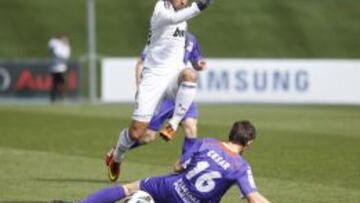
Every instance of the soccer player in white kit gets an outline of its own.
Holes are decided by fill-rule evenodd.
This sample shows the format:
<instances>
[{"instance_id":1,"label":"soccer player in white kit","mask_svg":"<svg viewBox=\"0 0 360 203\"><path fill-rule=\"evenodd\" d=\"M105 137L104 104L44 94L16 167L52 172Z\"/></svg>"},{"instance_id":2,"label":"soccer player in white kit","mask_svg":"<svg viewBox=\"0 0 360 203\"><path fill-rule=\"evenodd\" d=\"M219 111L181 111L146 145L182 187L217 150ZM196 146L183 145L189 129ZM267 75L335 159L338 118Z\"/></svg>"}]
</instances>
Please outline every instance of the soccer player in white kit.
<instances>
[{"instance_id":1,"label":"soccer player in white kit","mask_svg":"<svg viewBox=\"0 0 360 203\"><path fill-rule=\"evenodd\" d=\"M126 151L134 145L134 143L144 136L148 125L157 107L160 103L163 97L175 98L175 107L174 114L169 123L160 133L163 138L167 140L172 139L179 124L195 97L196 91L196 72L186 68L183 62L185 42L185 38L187 27L186 21L196 16L210 4L212 0L197 0L187 7L188 0L159 0L156 4L151 18L149 38L140 85L137 93L135 107L129 128L123 129L119 136L117 144L108 154L106 159L106 163L108 167L108 173L110 181L116 181L120 173L120 165Z\"/></svg>"},{"instance_id":2,"label":"soccer player in white kit","mask_svg":"<svg viewBox=\"0 0 360 203\"><path fill-rule=\"evenodd\" d=\"M58 98L63 99L65 92L65 78L67 70L68 69L67 64L71 54L71 49L68 37L64 34L59 34L49 39L48 46L49 52L52 57L50 67L50 71L52 79L52 85L50 91L50 102L55 102Z\"/></svg>"}]
</instances>

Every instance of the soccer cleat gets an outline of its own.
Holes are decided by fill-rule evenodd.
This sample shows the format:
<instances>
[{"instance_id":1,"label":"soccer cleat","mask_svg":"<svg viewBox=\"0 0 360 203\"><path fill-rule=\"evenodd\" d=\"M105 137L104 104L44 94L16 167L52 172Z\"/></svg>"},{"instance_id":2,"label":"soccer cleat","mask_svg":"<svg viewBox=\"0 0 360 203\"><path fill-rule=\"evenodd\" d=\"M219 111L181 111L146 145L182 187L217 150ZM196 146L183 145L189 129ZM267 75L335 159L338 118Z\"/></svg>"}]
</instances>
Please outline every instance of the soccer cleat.
<instances>
[{"instance_id":1,"label":"soccer cleat","mask_svg":"<svg viewBox=\"0 0 360 203\"><path fill-rule=\"evenodd\" d=\"M115 162L113 158L115 149L115 147L113 147L107 154L105 159L105 163L108 169L108 172L107 172L109 180L113 182L115 182L118 178L120 175L120 170L121 162L119 163Z\"/></svg>"},{"instance_id":2,"label":"soccer cleat","mask_svg":"<svg viewBox=\"0 0 360 203\"><path fill-rule=\"evenodd\" d=\"M171 125L172 124L167 124L166 127L165 127L160 131L160 135L165 141L169 141L173 139L175 137L176 133L176 132Z\"/></svg>"}]
</instances>

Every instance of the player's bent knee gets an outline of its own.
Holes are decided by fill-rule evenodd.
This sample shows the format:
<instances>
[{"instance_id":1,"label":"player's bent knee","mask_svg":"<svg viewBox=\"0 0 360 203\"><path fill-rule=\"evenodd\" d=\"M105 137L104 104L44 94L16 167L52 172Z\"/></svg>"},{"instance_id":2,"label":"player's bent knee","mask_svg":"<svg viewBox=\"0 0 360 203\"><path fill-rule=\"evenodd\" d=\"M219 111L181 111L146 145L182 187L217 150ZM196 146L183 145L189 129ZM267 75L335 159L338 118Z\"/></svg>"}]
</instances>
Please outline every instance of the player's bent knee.
<instances>
[{"instance_id":1,"label":"player's bent knee","mask_svg":"<svg viewBox=\"0 0 360 203\"><path fill-rule=\"evenodd\" d=\"M156 132L151 130L147 130L144 136L142 136L140 142L143 144L147 144L154 141L156 138Z\"/></svg>"},{"instance_id":2,"label":"player's bent knee","mask_svg":"<svg viewBox=\"0 0 360 203\"><path fill-rule=\"evenodd\" d=\"M130 135L130 137L134 140L138 140L140 141L142 136L145 135L145 134L148 124L143 122L136 121L132 121L132 122L129 129Z\"/></svg>"},{"instance_id":3,"label":"player's bent knee","mask_svg":"<svg viewBox=\"0 0 360 203\"><path fill-rule=\"evenodd\" d=\"M184 128L185 134L185 135L187 138L191 138L192 139L197 138L197 131L196 127L192 127L194 128Z\"/></svg>"},{"instance_id":4,"label":"player's bent knee","mask_svg":"<svg viewBox=\"0 0 360 203\"><path fill-rule=\"evenodd\" d=\"M136 182L130 183L123 185L123 186L126 196L128 196L136 192L140 189L140 182L138 181Z\"/></svg>"},{"instance_id":5,"label":"player's bent knee","mask_svg":"<svg viewBox=\"0 0 360 203\"><path fill-rule=\"evenodd\" d=\"M187 68L188 69L184 69L182 72L181 82L182 81L190 81L195 82L197 79L197 75L195 71L191 69Z\"/></svg>"},{"instance_id":6,"label":"player's bent knee","mask_svg":"<svg viewBox=\"0 0 360 203\"><path fill-rule=\"evenodd\" d=\"M131 139L140 141L143 134L144 134L144 130L137 128L133 129L130 129L130 135Z\"/></svg>"}]
</instances>

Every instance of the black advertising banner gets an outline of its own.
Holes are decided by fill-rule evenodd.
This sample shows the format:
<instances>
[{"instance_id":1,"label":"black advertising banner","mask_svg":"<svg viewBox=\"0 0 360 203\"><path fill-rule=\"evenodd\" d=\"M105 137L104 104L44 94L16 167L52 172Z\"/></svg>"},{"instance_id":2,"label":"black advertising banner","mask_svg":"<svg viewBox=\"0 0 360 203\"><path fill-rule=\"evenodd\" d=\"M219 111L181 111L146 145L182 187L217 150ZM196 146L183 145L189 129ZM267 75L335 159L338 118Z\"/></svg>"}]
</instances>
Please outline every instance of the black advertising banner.
<instances>
[{"instance_id":1,"label":"black advertising banner","mask_svg":"<svg viewBox=\"0 0 360 203\"><path fill-rule=\"evenodd\" d=\"M52 85L52 78L49 71L50 64L50 60L35 60L0 60L0 98L49 98L49 91ZM66 76L66 98L75 98L79 97L80 93L80 64L72 61L68 65L68 70Z\"/></svg>"}]
</instances>

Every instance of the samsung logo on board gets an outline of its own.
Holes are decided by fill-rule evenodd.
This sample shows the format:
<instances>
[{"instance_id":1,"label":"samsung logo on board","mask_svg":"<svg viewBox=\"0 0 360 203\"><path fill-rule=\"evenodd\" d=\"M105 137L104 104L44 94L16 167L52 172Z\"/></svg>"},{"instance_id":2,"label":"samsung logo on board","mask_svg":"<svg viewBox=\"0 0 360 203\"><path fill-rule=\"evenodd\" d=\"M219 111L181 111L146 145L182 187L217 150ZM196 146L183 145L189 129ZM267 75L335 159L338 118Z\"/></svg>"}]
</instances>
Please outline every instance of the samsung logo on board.
<instances>
[{"instance_id":1,"label":"samsung logo on board","mask_svg":"<svg viewBox=\"0 0 360 203\"><path fill-rule=\"evenodd\" d=\"M249 70L239 69L235 71L224 70L218 69L211 69L213 70L208 70L201 74L198 80L198 87L200 91L207 91L211 92L222 91L227 91L234 90L240 92L254 91L259 93L264 92L297 92L302 93L308 91L310 87L310 75L308 71L299 69L293 70L287 69L289 70Z\"/></svg>"}]
</instances>

